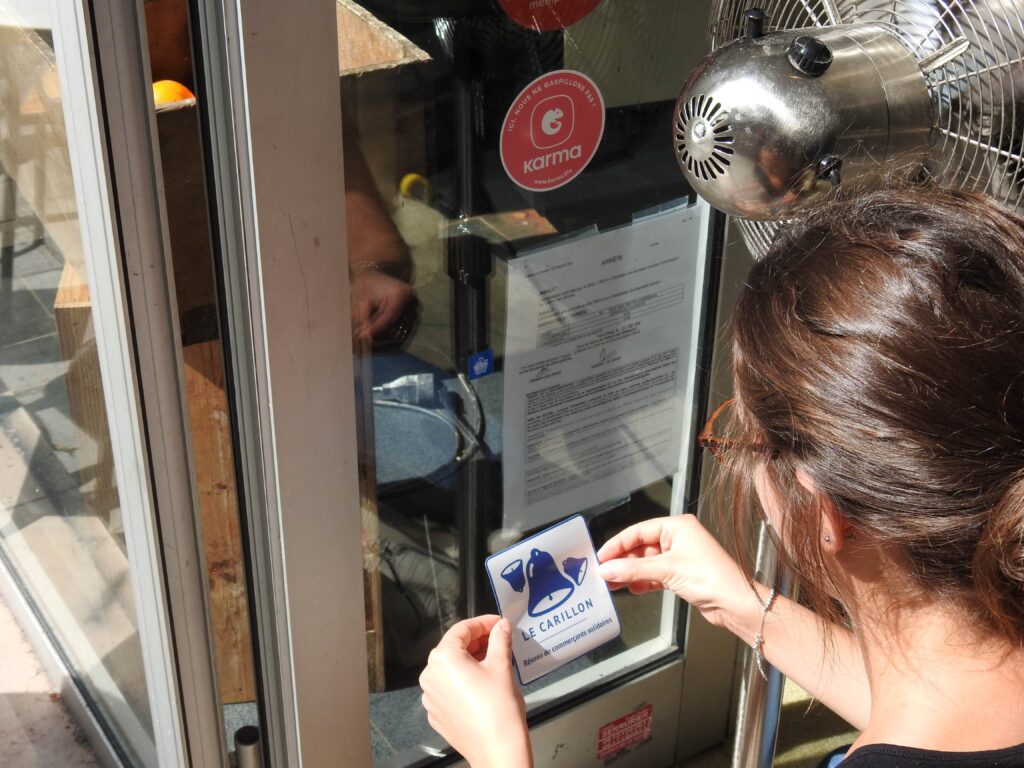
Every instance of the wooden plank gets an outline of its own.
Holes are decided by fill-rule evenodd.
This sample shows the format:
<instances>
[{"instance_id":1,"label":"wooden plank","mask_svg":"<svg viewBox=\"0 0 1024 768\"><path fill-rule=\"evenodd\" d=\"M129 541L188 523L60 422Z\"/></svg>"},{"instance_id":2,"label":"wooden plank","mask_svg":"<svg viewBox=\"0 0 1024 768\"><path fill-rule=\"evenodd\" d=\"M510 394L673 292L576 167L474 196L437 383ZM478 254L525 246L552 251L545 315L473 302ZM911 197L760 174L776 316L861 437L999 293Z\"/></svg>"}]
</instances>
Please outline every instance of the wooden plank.
<instances>
[{"instance_id":1,"label":"wooden plank","mask_svg":"<svg viewBox=\"0 0 1024 768\"><path fill-rule=\"evenodd\" d=\"M187 0L145 0L146 29L152 79L156 81L168 79L181 83L193 91L193 70L189 34Z\"/></svg>"},{"instance_id":2,"label":"wooden plank","mask_svg":"<svg viewBox=\"0 0 1024 768\"><path fill-rule=\"evenodd\" d=\"M343 77L350 75L362 75L372 71L395 68L411 63L424 62L430 59L428 54L392 28L382 22L361 6L351 0L336 0L336 17L339 41L339 74Z\"/></svg>"},{"instance_id":3,"label":"wooden plank","mask_svg":"<svg viewBox=\"0 0 1024 768\"><path fill-rule=\"evenodd\" d=\"M183 344L207 340L217 335L216 324L197 326L196 312L205 312L212 315L216 304L215 280L205 182L205 168L200 138L199 118L194 99L157 107L157 126L163 174L163 187L178 312L182 320Z\"/></svg>"},{"instance_id":4,"label":"wooden plank","mask_svg":"<svg viewBox=\"0 0 1024 768\"><path fill-rule=\"evenodd\" d=\"M256 697L252 649L233 460L230 420L224 386L223 362L220 342L216 340L183 347L186 390L192 439L192 450L208 575L215 657L222 703L253 701Z\"/></svg>"},{"instance_id":5,"label":"wooden plank","mask_svg":"<svg viewBox=\"0 0 1024 768\"><path fill-rule=\"evenodd\" d=\"M361 509L366 638L370 691L384 691L386 686L383 629L383 612L381 588L379 518L375 469L372 361L370 343L365 341L358 344L355 361L356 379L355 385L360 497Z\"/></svg>"},{"instance_id":6,"label":"wooden plank","mask_svg":"<svg viewBox=\"0 0 1024 768\"><path fill-rule=\"evenodd\" d=\"M84 279L70 262L66 261L54 300L54 315L62 360L68 363L65 378L70 418L81 431L75 434L88 436L95 447L95 460L88 465L86 447L80 437L76 450L80 459L79 480L85 488L85 499L90 511L114 531L121 531L120 505L115 477L100 368L92 323L88 287Z\"/></svg>"}]
</instances>

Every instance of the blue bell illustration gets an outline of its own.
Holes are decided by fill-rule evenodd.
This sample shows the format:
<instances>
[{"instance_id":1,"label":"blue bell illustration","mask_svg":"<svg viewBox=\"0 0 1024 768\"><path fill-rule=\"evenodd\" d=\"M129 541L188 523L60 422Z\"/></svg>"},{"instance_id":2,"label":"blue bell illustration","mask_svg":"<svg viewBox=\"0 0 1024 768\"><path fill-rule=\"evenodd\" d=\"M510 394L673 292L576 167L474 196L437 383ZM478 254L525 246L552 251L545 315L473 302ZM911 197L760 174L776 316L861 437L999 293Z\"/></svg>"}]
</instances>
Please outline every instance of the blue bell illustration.
<instances>
[{"instance_id":1,"label":"blue bell illustration","mask_svg":"<svg viewBox=\"0 0 1024 768\"><path fill-rule=\"evenodd\" d=\"M575 586L558 569L551 555L538 549L533 549L526 570L527 582L529 586L529 595L528 612L530 616L537 617L553 610L567 601L574 592Z\"/></svg>"},{"instance_id":2,"label":"blue bell illustration","mask_svg":"<svg viewBox=\"0 0 1024 768\"><path fill-rule=\"evenodd\" d=\"M586 558L578 558L570 557L563 560L562 566L565 572L578 586L582 584L586 574L588 562Z\"/></svg>"},{"instance_id":3,"label":"blue bell illustration","mask_svg":"<svg viewBox=\"0 0 1024 768\"><path fill-rule=\"evenodd\" d=\"M517 559L506 566L501 573L501 577L505 579L514 591L521 593L526 584L522 560Z\"/></svg>"}]
</instances>

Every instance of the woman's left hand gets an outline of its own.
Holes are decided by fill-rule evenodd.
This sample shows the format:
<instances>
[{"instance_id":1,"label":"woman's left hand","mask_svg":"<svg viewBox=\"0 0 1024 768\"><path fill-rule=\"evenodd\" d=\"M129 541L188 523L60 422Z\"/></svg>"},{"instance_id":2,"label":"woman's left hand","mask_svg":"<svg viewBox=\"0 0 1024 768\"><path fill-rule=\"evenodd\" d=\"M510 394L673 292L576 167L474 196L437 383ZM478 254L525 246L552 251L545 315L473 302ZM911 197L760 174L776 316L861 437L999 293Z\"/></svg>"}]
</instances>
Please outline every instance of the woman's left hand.
<instances>
[{"instance_id":1,"label":"woman's left hand","mask_svg":"<svg viewBox=\"0 0 1024 768\"><path fill-rule=\"evenodd\" d=\"M480 768L529 768L533 766L525 715L525 703L513 676L511 649L511 624L495 615L484 615L459 622L450 628L430 655L428 664L418 680L423 690L422 703L427 712L430 725L473 766Z\"/></svg>"}]
</instances>

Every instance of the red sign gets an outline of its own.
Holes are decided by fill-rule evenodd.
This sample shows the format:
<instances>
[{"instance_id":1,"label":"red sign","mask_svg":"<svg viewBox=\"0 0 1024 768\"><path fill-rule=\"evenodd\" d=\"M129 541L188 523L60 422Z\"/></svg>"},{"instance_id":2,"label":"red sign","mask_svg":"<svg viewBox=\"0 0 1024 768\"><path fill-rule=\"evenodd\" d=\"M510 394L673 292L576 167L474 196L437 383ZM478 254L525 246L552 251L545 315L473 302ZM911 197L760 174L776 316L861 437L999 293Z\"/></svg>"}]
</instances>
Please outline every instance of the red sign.
<instances>
[{"instance_id":1,"label":"red sign","mask_svg":"<svg viewBox=\"0 0 1024 768\"><path fill-rule=\"evenodd\" d=\"M594 10L601 0L499 0L500 5L507 15L520 25L536 31L549 31L562 29L577 22Z\"/></svg>"},{"instance_id":2,"label":"red sign","mask_svg":"<svg viewBox=\"0 0 1024 768\"><path fill-rule=\"evenodd\" d=\"M601 760L611 757L634 745L645 741L651 738L653 705L648 705L642 708L604 725L599 730L598 734L597 757Z\"/></svg>"},{"instance_id":3,"label":"red sign","mask_svg":"<svg viewBox=\"0 0 1024 768\"><path fill-rule=\"evenodd\" d=\"M518 185L530 191L548 191L569 183L584 170L594 156L603 134L605 115L603 99L596 85L587 76L572 70L558 70L537 78L522 90L510 107L503 122L500 143L501 160L508 176Z\"/></svg>"}]
</instances>

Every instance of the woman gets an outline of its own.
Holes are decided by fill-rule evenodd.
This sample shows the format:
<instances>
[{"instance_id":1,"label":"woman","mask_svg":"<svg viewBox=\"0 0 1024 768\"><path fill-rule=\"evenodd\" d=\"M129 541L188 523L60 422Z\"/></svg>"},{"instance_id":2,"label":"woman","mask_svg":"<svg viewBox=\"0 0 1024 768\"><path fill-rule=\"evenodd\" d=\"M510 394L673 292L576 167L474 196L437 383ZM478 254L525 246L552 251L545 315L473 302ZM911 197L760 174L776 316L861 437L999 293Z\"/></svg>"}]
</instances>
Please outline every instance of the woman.
<instances>
[{"instance_id":1,"label":"woman","mask_svg":"<svg viewBox=\"0 0 1024 768\"><path fill-rule=\"evenodd\" d=\"M768 255L753 268L734 315L733 361L735 394L729 437L714 435L707 440L731 473L735 492L750 487L759 505L745 504L743 492L732 494L735 529L750 529L745 511L758 505L788 566L799 576L808 608L774 595L720 547L693 516L656 519L626 529L599 549L600 574L614 587L672 590L714 624L727 628L861 732L842 765L1024 766L1024 220L977 195L915 189L879 192L824 207L779 237ZM429 722L475 766L531 766L523 703L509 667L509 623L485 616L459 623L441 641L421 679Z\"/></svg>"}]
</instances>

